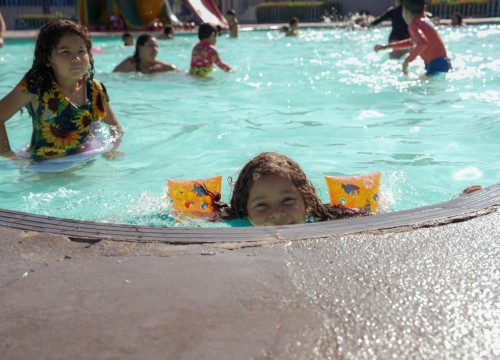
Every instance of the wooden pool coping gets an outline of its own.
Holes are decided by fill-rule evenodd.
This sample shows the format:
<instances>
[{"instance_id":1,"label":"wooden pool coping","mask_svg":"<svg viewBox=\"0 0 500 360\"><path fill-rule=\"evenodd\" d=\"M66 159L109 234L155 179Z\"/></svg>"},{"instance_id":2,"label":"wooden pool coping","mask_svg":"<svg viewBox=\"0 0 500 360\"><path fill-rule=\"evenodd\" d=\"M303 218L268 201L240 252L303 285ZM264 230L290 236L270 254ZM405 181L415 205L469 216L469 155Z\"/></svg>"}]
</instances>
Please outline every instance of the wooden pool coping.
<instances>
[{"instance_id":1,"label":"wooden pool coping","mask_svg":"<svg viewBox=\"0 0 500 360\"><path fill-rule=\"evenodd\" d=\"M316 238L397 228L432 226L466 220L483 213L494 211L500 204L500 183L491 186L475 192L443 203L407 210L382 214L360 218L354 218L300 225L259 227L219 228L187 227L153 227L133 225L123 225L74 220L32 214L9 210L0 209L0 226L8 227L21 230L64 235L74 239L92 240L139 241L147 241L162 242L172 244L195 244L231 242L283 241Z\"/></svg>"}]
</instances>

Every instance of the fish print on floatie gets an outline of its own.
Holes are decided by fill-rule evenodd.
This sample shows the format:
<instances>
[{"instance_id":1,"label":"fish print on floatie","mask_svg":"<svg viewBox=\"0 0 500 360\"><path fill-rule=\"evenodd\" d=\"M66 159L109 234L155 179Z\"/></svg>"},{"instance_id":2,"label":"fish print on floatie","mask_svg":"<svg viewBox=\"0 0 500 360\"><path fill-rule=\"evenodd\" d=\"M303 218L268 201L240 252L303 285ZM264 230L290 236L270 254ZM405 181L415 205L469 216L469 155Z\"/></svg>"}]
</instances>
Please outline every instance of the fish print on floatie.
<instances>
[{"instance_id":1,"label":"fish print on floatie","mask_svg":"<svg viewBox=\"0 0 500 360\"><path fill-rule=\"evenodd\" d=\"M195 192L197 196L207 196L208 194L208 192L206 187L204 184L200 185L199 185L195 183L193 188L193 192Z\"/></svg>"},{"instance_id":2,"label":"fish print on floatie","mask_svg":"<svg viewBox=\"0 0 500 360\"><path fill-rule=\"evenodd\" d=\"M359 195L359 191L361 189L357 186L352 184L346 184L348 185L342 184L342 187L346 194L351 195L355 195L356 191Z\"/></svg>"},{"instance_id":3,"label":"fish print on floatie","mask_svg":"<svg viewBox=\"0 0 500 360\"><path fill-rule=\"evenodd\" d=\"M371 210L371 205L369 200L367 199L365 204L363 208L363 210L370 212Z\"/></svg>"},{"instance_id":4,"label":"fish print on floatie","mask_svg":"<svg viewBox=\"0 0 500 360\"><path fill-rule=\"evenodd\" d=\"M185 205L185 207L189 209L190 206L195 204L194 203L194 202L190 200L189 200L187 201L186 201L184 205Z\"/></svg>"}]
</instances>

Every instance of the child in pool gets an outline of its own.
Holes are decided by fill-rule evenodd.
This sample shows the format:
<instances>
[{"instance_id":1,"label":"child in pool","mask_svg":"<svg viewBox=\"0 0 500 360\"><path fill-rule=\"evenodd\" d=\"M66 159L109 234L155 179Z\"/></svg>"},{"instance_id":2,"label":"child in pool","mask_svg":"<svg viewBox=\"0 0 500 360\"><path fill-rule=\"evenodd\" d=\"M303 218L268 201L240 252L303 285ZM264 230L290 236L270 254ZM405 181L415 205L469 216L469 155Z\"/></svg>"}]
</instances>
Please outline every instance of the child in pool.
<instances>
[{"instance_id":1,"label":"child in pool","mask_svg":"<svg viewBox=\"0 0 500 360\"><path fill-rule=\"evenodd\" d=\"M299 20L297 17L292 17L289 21L289 25L286 32L286 36L298 36Z\"/></svg>"},{"instance_id":2,"label":"child in pool","mask_svg":"<svg viewBox=\"0 0 500 360\"><path fill-rule=\"evenodd\" d=\"M238 36L238 30L239 22L236 16L236 13L234 9L231 9L227 11L226 16L229 26L229 36L233 38L239 37Z\"/></svg>"},{"instance_id":3,"label":"child in pool","mask_svg":"<svg viewBox=\"0 0 500 360\"><path fill-rule=\"evenodd\" d=\"M307 178L300 165L288 157L274 152L263 152L252 159L243 167L234 185L231 199L229 204L222 202L220 193L205 189L212 199L211 207L216 211L212 221L247 219L253 226L266 226L300 224L308 222L323 221L371 215L371 213L361 209L345 207L341 205L323 204L319 198L313 185ZM472 185L463 190L462 194L468 194L482 189L481 185Z\"/></svg>"},{"instance_id":4,"label":"child in pool","mask_svg":"<svg viewBox=\"0 0 500 360\"><path fill-rule=\"evenodd\" d=\"M172 40L174 35L174 28L169 24L168 24L164 26L163 31L158 37L158 39L163 40Z\"/></svg>"},{"instance_id":5,"label":"child in pool","mask_svg":"<svg viewBox=\"0 0 500 360\"><path fill-rule=\"evenodd\" d=\"M94 79L94 64L91 52L92 46L89 31L80 24L66 20L56 20L43 26L37 38L33 63L31 68L16 87L0 101L0 156L15 158L9 143L5 123L9 119L22 107L26 107L32 119L33 125L32 137L27 151L32 160L38 161L75 154L84 150L86 144L93 136L93 125L100 121L107 124L114 139L116 149L123 131L108 103L109 99L105 88L102 83ZM111 157L117 154L115 150L104 155Z\"/></svg>"},{"instance_id":6,"label":"child in pool","mask_svg":"<svg viewBox=\"0 0 500 360\"><path fill-rule=\"evenodd\" d=\"M159 60L157 59L158 51L158 44L156 39L153 35L147 34L141 34L136 41L136 47L133 56L129 57L116 66L113 71L116 72L140 72L146 74L171 71L178 71L175 66Z\"/></svg>"},{"instance_id":7,"label":"child in pool","mask_svg":"<svg viewBox=\"0 0 500 360\"><path fill-rule=\"evenodd\" d=\"M222 218L228 219L247 218L254 226L302 224L308 221L321 221L368 215L365 211L346 207L339 205L323 204L319 198L314 187L298 164L287 156L272 152L264 152L251 159L242 169L234 186L230 205L216 207L223 213Z\"/></svg>"},{"instance_id":8,"label":"child in pool","mask_svg":"<svg viewBox=\"0 0 500 360\"><path fill-rule=\"evenodd\" d=\"M451 25L454 26L462 26L464 25L463 20L463 16L459 13L454 13L452 16L451 21Z\"/></svg>"},{"instance_id":9,"label":"child in pool","mask_svg":"<svg viewBox=\"0 0 500 360\"><path fill-rule=\"evenodd\" d=\"M424 61L427 75L432 75L441 72L447 72L451 69L451 65L447 55L445 47L437 31L432 23L425 14L425 0L403 0L403 17L407 24L411 38L406 40L390 43L386 45L377 44L373 50L378 51L389 48L396 50L402 50L408 48L412 48L410 53L403 63L402 70L404 74L408 74L408 67L410 62L414 60L417 56L421 56Z\"/></svg>"},{"instance_id":10,"label":"child in pool","mask_svg":"<svg viewBox=\"0 0 500 360\"><path fill-rule=\"evenodd\" d=\"M215 47L217 34L217 30L215 26L209 23L204 23L199 26L198 35L200 42L193 47L192 54L191 65L189 73L192 75L202 77L206 76L212 71L214 63L223 70L227 72L231 71L231 67L223 62L222 61Z\"/></svg>"},{"instance_id":11,"label":"child in pool","mask_svg":"<svg viewBox=\"0 0 500 360\"><path fill-rule=\"evenodd\" d=\"M132 34L128 32L124 32L126 33L123 33L122 38L124 45L125 46L133 46L134 44L134 38Z\"/></svg>"}]
</instances>

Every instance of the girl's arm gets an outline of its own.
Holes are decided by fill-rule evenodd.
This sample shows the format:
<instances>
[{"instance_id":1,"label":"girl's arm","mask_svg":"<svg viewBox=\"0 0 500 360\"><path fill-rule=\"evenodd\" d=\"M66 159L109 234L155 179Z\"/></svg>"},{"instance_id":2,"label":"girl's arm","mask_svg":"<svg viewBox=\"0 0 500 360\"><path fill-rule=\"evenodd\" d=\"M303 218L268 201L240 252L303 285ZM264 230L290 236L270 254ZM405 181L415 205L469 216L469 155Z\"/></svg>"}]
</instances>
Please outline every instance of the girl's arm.
<instances>
[{"instance_id":1,"label":"girl's arm","mask_svg":"<svg viewBox=\"0 0 500 360\"><path fill-rule=\"evenodd\" d=\"M381 16L377 18L368 25L368 27L372 27L377 25L386 20L387 20L391 19L394 8L392 7L391 7Z\"/></svg>"},{"instance_id":2,"label":"girl's arm","mask_svg":"<svg viewBox=\"0 0 500 360\"><path fill-rule=\"evenodd\" d=\"M108 104L106 111L106 115L102 122L106 123L109 127L110 131L110 133L113 139L114 149L118 148L120 144L120 139L124 132L123 129L116 118L116 117L111 107L112 106Z\"/></svg>"},{"instance_id":3,"label":"girl's arm","mask_svg":"<svg viewBox=\"0 0 500 360\"><path fill-rule=\"evenodd\" d=\"M0 100L0 156L10 157L13 153L11 149L5 125L5 122L11 118L14 114L31 101L36 99L34 95L23 91L16 86L10 93Z\"/></svg>"},{"instance_id":4,"label":"girl's arm","mask_svg":"<svg viewBox=\"0 0 500 360\"><path fill-rule=\"evenodd\" d=\"M403 50L414 47L414 44L411 38L407 39L382 45L379 44L375 45L374 50L377 51L388 49L399 50Z\"/></svg>"},{"instance_id":5,"label":"girl's arm","mask_svg":"<svg viewBox=\"0 0 500 360\"><path fill-rule=\"evenodd\" d=\"M230 66L221 61L220 57L217 51L213 48L211 48L211 53L212 61L220 68L224 71L228 72L232 70Z\"/></svg>"}]
</instances>

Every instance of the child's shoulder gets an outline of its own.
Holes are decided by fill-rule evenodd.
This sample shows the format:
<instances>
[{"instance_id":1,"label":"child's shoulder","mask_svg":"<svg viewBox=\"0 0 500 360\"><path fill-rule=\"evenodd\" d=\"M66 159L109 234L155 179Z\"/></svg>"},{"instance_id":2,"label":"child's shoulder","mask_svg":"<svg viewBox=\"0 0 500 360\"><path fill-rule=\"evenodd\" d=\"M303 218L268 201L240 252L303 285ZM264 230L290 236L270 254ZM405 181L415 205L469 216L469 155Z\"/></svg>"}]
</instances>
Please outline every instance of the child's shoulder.
<instances>
[{"instance_id":1,"label":"child's shoulder","mask_svg":"<svg viewBox=\"0 0 500 360\"><path fill-rule=\"evenodd\" d=\"M35 95L49 91L51 91L53 87L53 81L45 79L40 79L32 77L25 75L20 81L17 85L18 89L25 93L29 93Z\"/></svg>"}]
</instances>

